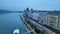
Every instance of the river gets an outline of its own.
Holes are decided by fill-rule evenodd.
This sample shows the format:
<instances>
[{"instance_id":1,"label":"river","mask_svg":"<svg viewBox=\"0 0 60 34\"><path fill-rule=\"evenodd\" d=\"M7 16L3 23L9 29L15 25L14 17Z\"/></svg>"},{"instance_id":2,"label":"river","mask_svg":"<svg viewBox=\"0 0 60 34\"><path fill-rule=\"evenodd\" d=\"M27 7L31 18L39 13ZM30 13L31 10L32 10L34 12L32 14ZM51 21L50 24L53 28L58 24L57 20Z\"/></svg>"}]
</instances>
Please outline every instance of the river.
<instances>
[{"instance_id":1,"label":"river","mask_svg":"<svg viewBox=\"0 0 60 34\"><path fill-rule=\"evenodd\" d=\"M26 31L25 26L19 15L22 15L24 13L10 13L6 14L0 14L0 34L13 34L13 32L15 29L19 29L20 31L25 32Z\"/></svg>"}]
</instances>

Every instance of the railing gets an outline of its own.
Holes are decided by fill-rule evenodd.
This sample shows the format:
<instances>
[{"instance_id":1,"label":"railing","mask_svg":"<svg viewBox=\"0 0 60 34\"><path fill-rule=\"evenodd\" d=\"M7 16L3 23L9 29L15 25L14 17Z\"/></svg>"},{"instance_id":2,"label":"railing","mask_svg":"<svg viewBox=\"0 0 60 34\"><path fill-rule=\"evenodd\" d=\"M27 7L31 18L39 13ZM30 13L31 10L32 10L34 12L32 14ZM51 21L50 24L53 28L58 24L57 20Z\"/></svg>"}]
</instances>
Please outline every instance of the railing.
<instances>
[{"instance_id":1,"label":"railing","mask_svg":"<svg viewBox=\"0 0 60 34\"><path fill-rule=\"evenodd\" d=\"M38 24L54 32L58 34L60 34L60 31L52 27L45 24L40 24L42 23ZM28 18L37 23L38 23L38 21L34 19L30 18L32 17L26 16Z\"/></svg>"}]
</instances>

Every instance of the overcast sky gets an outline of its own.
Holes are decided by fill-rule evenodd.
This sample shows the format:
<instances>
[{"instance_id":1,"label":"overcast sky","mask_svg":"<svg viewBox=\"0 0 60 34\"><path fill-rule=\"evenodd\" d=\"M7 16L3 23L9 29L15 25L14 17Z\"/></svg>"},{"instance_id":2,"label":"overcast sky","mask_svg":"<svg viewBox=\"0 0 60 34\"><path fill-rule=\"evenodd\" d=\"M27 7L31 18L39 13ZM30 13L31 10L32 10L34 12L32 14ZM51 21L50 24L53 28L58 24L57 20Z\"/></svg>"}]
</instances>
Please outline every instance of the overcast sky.
<instances>
[{"instance_id":1,"label":"overcast sky","mask_svg":"<svg viewBox=\"0 0 60 34\"><path fill-rule=\"evenodd\" d=\"M0 9L9 10L15 10L13 11L17 10L21 10L19 11L23 10L28 7L31 8L38 10L60 10L60 0L0 0Z\"/></svg>"}]
</instances>

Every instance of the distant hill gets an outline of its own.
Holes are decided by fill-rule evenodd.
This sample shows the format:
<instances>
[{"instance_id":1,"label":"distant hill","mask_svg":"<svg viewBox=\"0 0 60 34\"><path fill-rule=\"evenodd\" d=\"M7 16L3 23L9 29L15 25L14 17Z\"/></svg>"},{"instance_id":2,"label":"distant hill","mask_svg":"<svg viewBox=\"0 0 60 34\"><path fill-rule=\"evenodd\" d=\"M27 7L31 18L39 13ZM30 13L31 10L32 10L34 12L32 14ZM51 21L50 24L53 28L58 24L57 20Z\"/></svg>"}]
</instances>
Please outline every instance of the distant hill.
<instances>
[{"instance_id":1,"label":"distant hill","mask_svg":"<svg viewBox=\"0 0 60 34\"><path fill-rule=\"evenodd\" d=\"M0 10L0 14L5 13L23 13L23 11L12 11L4 10Z\"/></svg>"}]
</instances>

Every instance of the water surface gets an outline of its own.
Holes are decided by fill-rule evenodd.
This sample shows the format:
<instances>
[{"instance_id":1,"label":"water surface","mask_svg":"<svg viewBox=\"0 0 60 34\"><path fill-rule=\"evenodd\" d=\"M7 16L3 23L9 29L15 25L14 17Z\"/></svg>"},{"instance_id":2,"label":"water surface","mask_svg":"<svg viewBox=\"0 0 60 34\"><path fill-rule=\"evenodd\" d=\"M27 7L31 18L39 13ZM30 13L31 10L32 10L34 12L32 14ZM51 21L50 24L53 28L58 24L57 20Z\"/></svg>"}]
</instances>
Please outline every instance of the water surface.
<instances>
[{"instance_id":1,"label":"water surface","mask_svg":"<svg viewBox=\"0 0 60 34\"><path fill-rule=\"evenodd\" d=\"M22 13L10 13L6 14L0 14L0 34L12 34L14 32L12 31L18 28L20 31L25 32L26 31L22 20L19 18L21 17L17 15L22 15Z\"/></svg>"}]
</instances>

